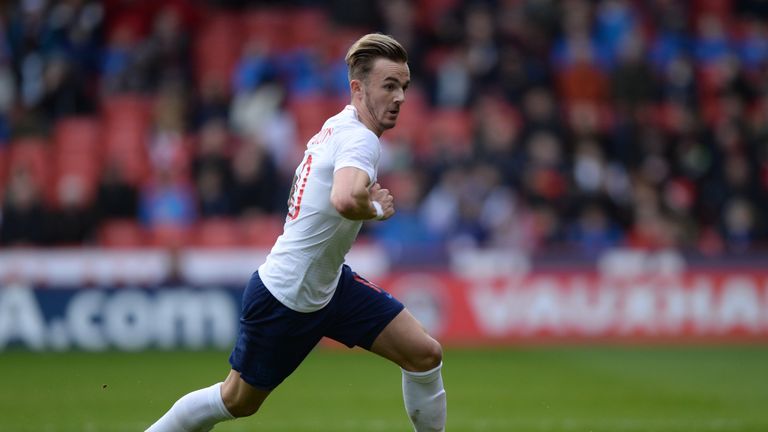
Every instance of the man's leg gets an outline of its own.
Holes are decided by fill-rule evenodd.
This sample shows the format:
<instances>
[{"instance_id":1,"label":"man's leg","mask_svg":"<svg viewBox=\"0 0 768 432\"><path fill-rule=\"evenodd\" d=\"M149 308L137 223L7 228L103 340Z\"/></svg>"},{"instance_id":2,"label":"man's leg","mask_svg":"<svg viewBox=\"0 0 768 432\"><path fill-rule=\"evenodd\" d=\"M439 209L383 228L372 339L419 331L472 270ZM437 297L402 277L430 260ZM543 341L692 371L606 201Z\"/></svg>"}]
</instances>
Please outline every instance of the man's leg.
<instances>
[{"instance_id":1,"label":"man's leg","mask_svg":"<svg viewBox=\"0 0 768 432\"><path fill-rule=\"evenodd\" d=\"M249 416L256 412L270 392L252 387L240 378L240 374L236 371L232 370L226 380L222 383L218 383L210 387L195 391L184 396L175 403L169 411L149 428L146 432L206 432L211 430L215 424L238 417L244 417Z\"/></svg>"},{"instance_id":2,"label":"man's leg","mask_svg":"<svg viewBox=\"0 0 768 432\"><path fill-rule=\"evenodd\" d=\"M251 386L240 378L240 373L233 370L223 383L217 383L209 387L194 391L182 397L157 421L146 432L208 432L218 423L238 417L246 417L256 412L269 394L269 391L261 390Z\"/></svg>"},{"instance_id":3,"label":"man's leg","mask_svg":"<svg viewBox=\"0 0 768 432\"><path fill-rule=\"evenodd\" d=\"M421 325L405 308L401 313L390 322L373 342L370 351L388 359L399 365L402 370L403 394L406 410L416 432L444 431L446 422L446 396L441 375L442 361L442 349L439 343L428 334Z\"/></svg>"}]
</instances>

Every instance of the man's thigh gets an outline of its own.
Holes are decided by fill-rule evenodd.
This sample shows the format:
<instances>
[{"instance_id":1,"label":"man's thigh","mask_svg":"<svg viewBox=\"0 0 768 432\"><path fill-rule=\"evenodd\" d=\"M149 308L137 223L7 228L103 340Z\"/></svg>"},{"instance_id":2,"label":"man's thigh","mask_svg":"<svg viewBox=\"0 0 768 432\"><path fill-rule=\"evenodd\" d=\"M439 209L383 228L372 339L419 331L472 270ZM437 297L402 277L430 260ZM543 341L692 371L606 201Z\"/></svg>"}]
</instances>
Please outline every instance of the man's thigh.
<instances>
[{"instance_id":1,"label":"man's thigh","mask_svg":"<svg viewBox=\"0 0 768 432\"><path fill-rule=\"evenodd\" d=\"M328 313L325 309L310 313L302 313L291 310L275 299L261 281L256 273L247 285L243 298L243 306L238 337L230 357L230 363L235 371L239 372L243 381L258 389L271 390L276 387L295 370L323 336L324 323Z\"/></svg>"},{"instance_id":2,"label":"man's thigh","mask_svg":"<svg viewBox=\"0 0 768 432\"><path fill-rule=\"evenodd\" d=\"M344 266L336 292L329 306L332 317L325 335L350 347L358 346L369 350L377 337L404 308L403 304L383 289L352 271L348 266Z\"/></svg>"},{"instance_id":3,"label":"man's thigh","mask_svg":"<svg viewBox=\"0 0 768 432\"><path fill-rule=\"evenodd\" d=\"M442 357L442 349L439 343L429 335L420 323L408 310L404 310L386 326L372 344L370 351L390 360L397 364L404 369L413 371L426 370L430 369L438 363Z\"/></svg>"}]
</instances>

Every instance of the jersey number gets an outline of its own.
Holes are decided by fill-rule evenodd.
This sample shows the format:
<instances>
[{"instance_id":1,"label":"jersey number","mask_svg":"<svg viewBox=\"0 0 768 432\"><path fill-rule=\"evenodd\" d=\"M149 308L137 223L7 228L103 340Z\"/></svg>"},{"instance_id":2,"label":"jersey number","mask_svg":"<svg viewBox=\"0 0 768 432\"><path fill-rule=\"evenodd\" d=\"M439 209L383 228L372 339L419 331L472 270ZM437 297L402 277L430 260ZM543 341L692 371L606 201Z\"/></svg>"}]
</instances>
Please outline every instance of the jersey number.
<instances>
[{"instance_id":1,"label":"jersey number","mask_svg":"<svg viewBox=\"0 0 768 432\"><path fill-rule=\"evenodd\" d=\"M306 186L309 174L310 174L312 161L312 155L310 154L304 162L298 175L294 176L293 182L288 202L288 211L286 221L295 220L299 215L302 199Z\"/></svg>"}]
</instances>

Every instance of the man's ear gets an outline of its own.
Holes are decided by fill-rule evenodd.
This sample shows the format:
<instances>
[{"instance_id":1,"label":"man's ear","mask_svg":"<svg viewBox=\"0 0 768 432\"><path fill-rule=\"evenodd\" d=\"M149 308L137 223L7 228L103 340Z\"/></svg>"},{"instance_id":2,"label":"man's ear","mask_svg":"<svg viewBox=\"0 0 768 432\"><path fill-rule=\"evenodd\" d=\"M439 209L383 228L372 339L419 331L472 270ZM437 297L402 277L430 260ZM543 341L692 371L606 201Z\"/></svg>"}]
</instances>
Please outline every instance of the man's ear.
<instances>
[{"instance_id":1,"label":"man's ear","mask_svg":"<svg viewBox=\"0 0 768 432\"><path fill-rule=\"evenodd\" d=\"M361 93L362 92L362 88L363 86L361 81L356 79L354 79L350 81L350 87L353 94Z\"/></svg>"}]
</instances>

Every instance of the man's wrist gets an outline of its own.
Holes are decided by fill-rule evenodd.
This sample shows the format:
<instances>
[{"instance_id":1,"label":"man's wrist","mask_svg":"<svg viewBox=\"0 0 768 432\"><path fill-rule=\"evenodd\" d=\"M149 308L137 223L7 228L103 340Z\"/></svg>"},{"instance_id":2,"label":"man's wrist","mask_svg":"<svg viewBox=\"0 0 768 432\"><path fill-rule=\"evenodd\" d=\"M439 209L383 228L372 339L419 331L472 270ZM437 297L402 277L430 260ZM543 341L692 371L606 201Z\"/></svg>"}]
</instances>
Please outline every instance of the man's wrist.
<instances>
[{"instance_id":1,"label":"man's wrist","mask_svg":"<svg viewBox=\"0 0 768 432\"><path fill-rule=\"evenodd\" d=\"M384 216L384 213L383 208L380 203L374 200L375 201L371 201L373 207L374 207L376 214L375 219L378 220L382 220Z\"/></svg>"}]
</instances>

